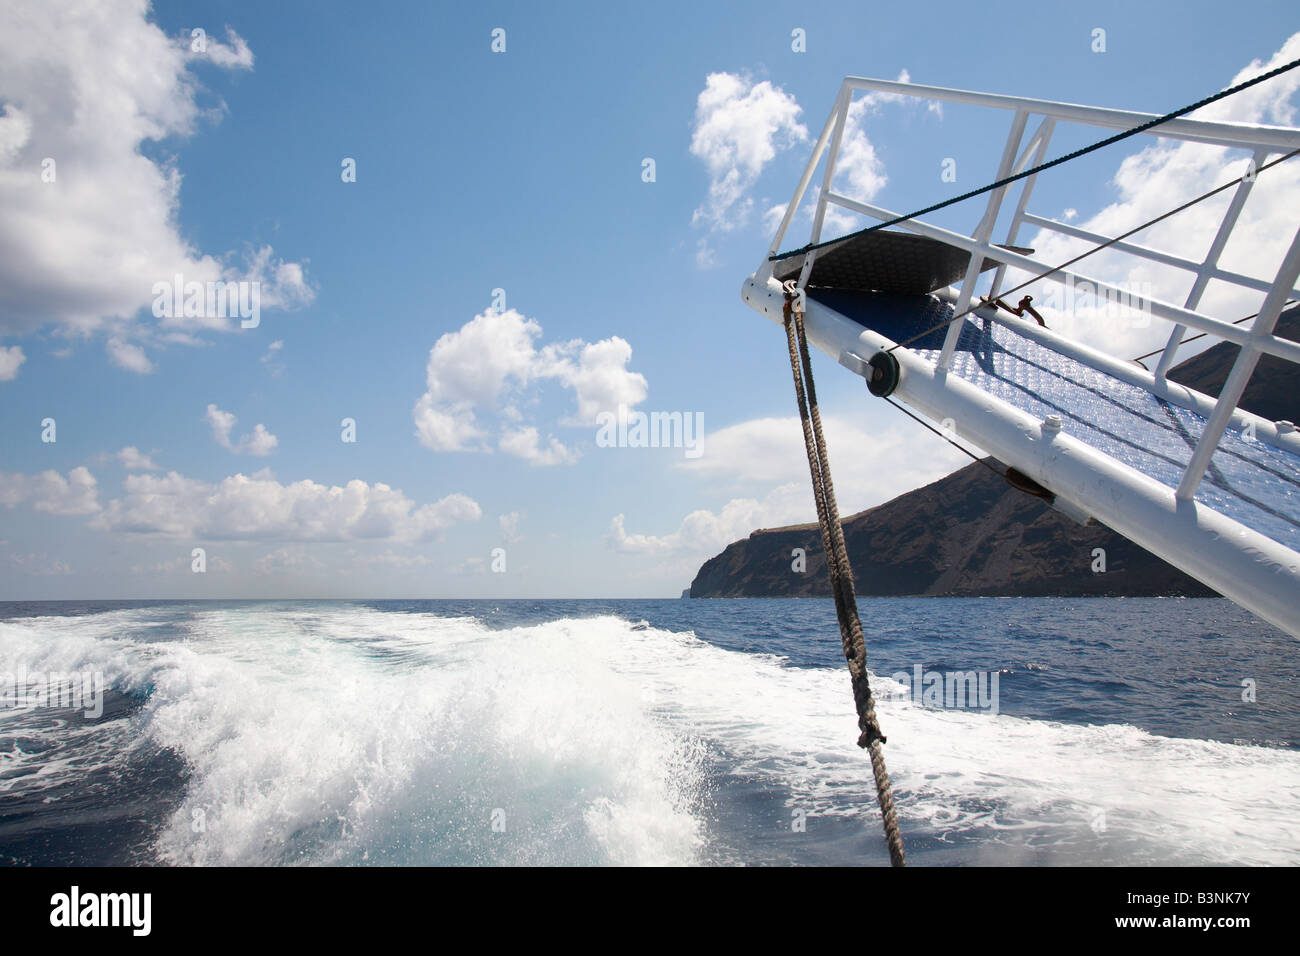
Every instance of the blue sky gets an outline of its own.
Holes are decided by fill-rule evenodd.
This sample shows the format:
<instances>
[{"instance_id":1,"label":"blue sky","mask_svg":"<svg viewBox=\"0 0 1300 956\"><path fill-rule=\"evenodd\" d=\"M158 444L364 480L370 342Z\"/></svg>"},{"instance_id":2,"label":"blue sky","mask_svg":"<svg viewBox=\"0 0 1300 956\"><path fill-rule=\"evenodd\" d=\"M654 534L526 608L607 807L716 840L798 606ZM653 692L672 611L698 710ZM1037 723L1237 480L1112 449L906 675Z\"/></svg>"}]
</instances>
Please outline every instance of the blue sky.
<instances>
[{"instance_id":1,"label":"blue sky","mask_svg":"<svg viewBox=\"0 0 1300 956\"><path fill-rule=\"evenodd\" d=\"M785 202L846 73L1163 113L1206 94L1280 52L1300 27L1293 6L1264 3L1238 18L1211 4L946 4L800 4L518 5L114 2L87 11L68 3L10 4L0 22L0 285L0 598L292 596L524 597L677 595L703 559L754 528L813 518L780 330L743 307L737 291L771 239L764 213ZM881 204L905 210L988 180L1007 130L1006 114L883 103L862 120ZM872 505L953 470L963 459L895 412L868 404L858 381L822 361L819 385L844 513ZM1033 208L1060 217L1137 209L1136 194L1176 199L1190 183L1167 162L1129 196L1114 176L1141 144L1104 153L1038 185ZM157 318L153 282L187 279L259 281L260 324ZM598 447L593 414L623 399L639 410L703 415L703 450ZM1277 85L1226 116L1288 123L1294 87ZM968 231L983 208L976 202L934 219ZM1095 137L1085 131L1062 131L1053 153ZM956 159L958 182L940 180L943 159ZM806 30L807 53L791 51L792 29ZM710 84L721 100L714 113L700 103ZM356 421L356 442L341 441L343 418ZM204 548L207 572L193 573L193 548ZM1092 51L1094 28L1106 30L1106 52ZM356 160L356 182L341 179L344 158ZM41 181L44 159L56 160L56 181ZM1197 167L1212 179L1230 156ZM490 49L495 28L505 30L505 52ZM42 441L44 419L55 420L56 441ZM192 50L194 28L205 30L207 49ZM654 159L655 181L643 182L643 159Z\"/></svg>"}]
</instances>

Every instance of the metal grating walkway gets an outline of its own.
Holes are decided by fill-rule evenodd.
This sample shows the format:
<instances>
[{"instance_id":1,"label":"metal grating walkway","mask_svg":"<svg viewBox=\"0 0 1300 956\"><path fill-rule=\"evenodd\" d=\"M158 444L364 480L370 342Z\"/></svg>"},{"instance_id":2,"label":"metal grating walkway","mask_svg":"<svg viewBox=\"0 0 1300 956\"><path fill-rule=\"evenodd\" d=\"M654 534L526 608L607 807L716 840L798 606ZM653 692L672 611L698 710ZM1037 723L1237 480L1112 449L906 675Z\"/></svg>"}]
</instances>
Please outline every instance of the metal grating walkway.
<instances>
[{"instance_id":1,"label":"metal grating walkway","mask_svg":"<svg viewBox=\"0 0 1300 956\"><path fill-rule=\"evenodd\" d=\"M807 284L809 288L816 286L845 290L874 291L907 294L922 294L945 288L962 280L970 263L970 253L944 242L907 232L881 230L864 235L850 237L826 246L818 251ZM776 264L773 275L781 281L799 276L804 257L797 254ZM980 272L988 271L998 266L995 261L986 258ZM1033 249L1011 246L1004 247L1023 254L1031 253Z\"/></svg>"},{"instance_id":2,"label":"metal grating walkway","mask_svg":"<svg viewBox=\"0 0 1300 956\"><path fill-rule=\"evenodd\" d=\"M1057 352L1000 323L973 316L964 319L950 372L1039 420L1052 413L1061 417L1064 432L1175 490L1206 422L1204 417ZM1224 434L1194 497L1197 501L1300 553L1300 457L1260 441L1252 441L1231 430ZM809 289L810 296L897 342L952 315L953 308L937 298L863 296ZM942 332L911 347L915 354L932 362L938 358ZM868 307L872 319L863 321Z\"/></svg>"}]
</instances>

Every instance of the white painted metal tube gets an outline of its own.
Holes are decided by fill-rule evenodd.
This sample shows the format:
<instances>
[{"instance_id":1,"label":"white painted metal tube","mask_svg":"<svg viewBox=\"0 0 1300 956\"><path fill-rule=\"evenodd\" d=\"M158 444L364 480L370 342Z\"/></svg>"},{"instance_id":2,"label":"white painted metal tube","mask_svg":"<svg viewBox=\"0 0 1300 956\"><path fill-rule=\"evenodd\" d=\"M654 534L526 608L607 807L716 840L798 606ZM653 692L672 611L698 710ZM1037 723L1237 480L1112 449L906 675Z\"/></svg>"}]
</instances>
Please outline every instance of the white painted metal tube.
<instances>
[{"instance_id":1,"label":"white painted metal tube","mask_svg":"<svg viewBox=\"0 0 1300 956\"><path fill-rule=\"evenodd\" d=\"M1159 114L1155 114L1056 102L1038 99L850 76L845 81L850 87L994 108L1026 111L1093 126L1121 130L1131 129L1157 118ZM1144 135L1161 136L1239 148L1246 145L1290 150L1300 148L1300 130L1292 128L1240 123L1215 122L1181 117L1166 122L1148 131Z\"/></svg>"},{"instance_id":2,"label":"white painted metal tube","mask_svg":"<svg viewBox=\"0 0 1300 956\"><path fill-rule=\"evenodd\" d=\"M1190 500L1212 457L1262 354L1260 343L1271 337L1290 289L1300 276L1300 229L1298 229L1284 258L1276 283L1263 302L1251 328L1251 342L1241 348L1218 397L1215 410L1206 423L1177 491L1178 498Z\"/></svg>"},{"instance_id":3,"label":"white painted metal tube","mask_svg":"<svg viewBox=\"0 0 1300 956\"><path fill-rule=\"evenodd\" d=\"M1055 129L1056 120L1050 117L1045 117L1022 157L1018 162L1016 172L1020 172L1031 164L1040 165ZM1036 185L1038 174L1033 174L1023 181L1014 213L1009 224L1003 245L1015 245L1021 225L1027 212L1027 204ZM990 286L990 297L995 298L999 295L1006 273L1007 267L1005 263L998 263L995 274ZM1032 156L1029 150L1033 147Z\"/></svg>"},{"instance_id":4,"label":"white painted metal tube","mask_svg":"<svg viewBox=\"0 0 1300 956\"><path fill-rule=\"evenodd\" d=\"M1028 115L1025 111L1017 111L1014 116L997 172L998 181L1007 177L1010 173L1025 131ZM1000 186L990 192L984 215L973 234L973 240L982 245L987 245L991 239L1008 186ZM983 260L979 255L972 255L969 260L956 307L958 312L966 312L982 272ZM940 369L948 369L960 332L958 324L954 323L946 331L944 343L937 364Z\"/></svg>"},{"instance_id":5,"label":"white painted metal tube","mask_svg":"<svg viewBox=\"0 0 1300 956\"><path fill-rule=\"evenodd\" d=\"M840 98L837 97L836 106L829 114L799 181L794 194L787 207L767 253L758 270L765 275L770 275L773 267L770 257L778 252L780 244L801 202L832 131L839 112ZM847 91L847 87L842 84L840 96L843 97Z\"/></svg>"},{"instance_id":6,"label":"white painted metal tube","mask_svg":"<svg viewBox=\"0 0 1300 956\"><path fill-rule=\"evenodd\" d=\"M1206 268L1201 263L1135 243L1121 241L1112 243L1111 249L1140 257L1176 268L1195 273L1204 270L1206 280L1220 280L1245 288L1266 293L1272 288L1272 281L1255 278L1213 266ZM1021 216L1023 223L1099 244L1109 242L1110 238L1065 223L1028 213ZM1292 290L1293 297L1300 297L1300 290Z\"/></svg>"},{"instance_id":7,"label":"white painted metal tube","mask_svg":"<svg viewBox=\"0 0 1300 956\"><path fill-rule=\"evenodd\" d=\"M1256 346L1262 351L1300 364L1300 343L1270 335L1262 340L1251 335L1249 330L1151 297L1128 292L1112 284L1065 269L1055 269L1051 274L1042 276L1038 281L1047 281L1059 284L1091 285L1100 293L1130 300L1134 309L1149 309L1153 314L1238 344ZM1051 265L986 242L981 243L970 237L918 220L910 220L896 224L902 229L929 237L986 258L1005 263L1032 274L1044 273ZM884 220L895 219L896 213L867 203L860 203L834 193L826 200L860 213Z\"/></svg>"},{"instance_id":8,"label":"white painted metal tube","mask_svg":"<svg viewBox=\"0 0 1300 956\"><path fill-rule=\"evenodd\" d=\"M1177 501L1172 489L1122 464L1065 433L1045 431L1039 421L956 376L936 373L932 364L903 348L894 352L902 370L896 397L934 420L954 419L957 434L1007 463L1128 538L1294 636L1300 639L1300 554L1195 501ZM810 344L862 376L872 355L895 344L809 297L806 304L805 323ZM742 288L743 301L781 326L784 302L780 283L770 277L760 283L751 275Z\"/></svg>"}]
</instances>

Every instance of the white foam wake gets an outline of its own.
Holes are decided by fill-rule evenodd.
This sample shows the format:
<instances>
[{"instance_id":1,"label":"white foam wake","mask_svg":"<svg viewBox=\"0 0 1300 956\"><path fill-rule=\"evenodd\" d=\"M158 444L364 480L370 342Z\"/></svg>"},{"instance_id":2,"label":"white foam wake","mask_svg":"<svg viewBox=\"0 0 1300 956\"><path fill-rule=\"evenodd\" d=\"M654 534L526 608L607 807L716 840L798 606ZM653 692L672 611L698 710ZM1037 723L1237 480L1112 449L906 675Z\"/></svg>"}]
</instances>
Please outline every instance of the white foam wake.
<instances>
[{"instance_id":1,"label":"white foam wake","mask_svg":"<svg viewBox=\"0 0 1300 956\"><path fill-rule=\"evenodd\" d=\"M150 642L149 628L174 609L0 623L0 668L99 669L119 688L150 694L131 739L172 748L190 769L185 799L162 831L156 851L164 860L187 863L401 863L678 864L747 858L789 822L717 812L760 786L809 816L809 830L837 824L855 839L877 835L869 766L857 747L847 679L840 671L790 667L771 657L724 650L684 635L604 616L492 631L473 619L387 612L344 605L288 605L200 611L190 620L188 640ZM1300 791L1300 756L1293 752L1157 737L1128 726L1094 727L925 709L891 699L880 704L898 800L909 838L923 845L953 845L980 862L1127 862L1296 863L1300 855L1295 809ZM798 861L798 842L781 851Z\"/></svg>"}]
</instances>

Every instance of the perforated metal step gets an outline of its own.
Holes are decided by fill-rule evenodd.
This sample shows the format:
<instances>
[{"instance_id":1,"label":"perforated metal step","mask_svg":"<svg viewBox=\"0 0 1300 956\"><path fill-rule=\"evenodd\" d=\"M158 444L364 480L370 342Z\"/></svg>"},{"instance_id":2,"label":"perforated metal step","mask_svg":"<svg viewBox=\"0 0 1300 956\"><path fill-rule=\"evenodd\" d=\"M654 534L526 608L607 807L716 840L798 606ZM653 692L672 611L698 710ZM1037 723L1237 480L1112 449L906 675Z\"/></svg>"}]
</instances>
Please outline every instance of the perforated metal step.
<instances>
[{"instance_id":1,"label":"perforated metal step","mask_svg":"<svg viewBox=\"0 0 1300 956\"><path fill-rule=\"evenodd\" d=\"M1061 417L1064 432L1175 490L1206 424L1205 417L1055 351L1001 323L973 316L963 319L950 372L1039 420L1051 414ZM1300 459L1289 452L1230 430L1223 435L1195 495L1197 501L1300 553ZM824 290L809 295L857 322L897 341L951 318L953 306L933 296L896 296ZM940 330L908 347L931 362L938 358L944 333Z\"/></svg>"},{"instance_id":2,"label":"perforated metal step","mask_svg":"<svg viewBox=\"0 0 1300 956\"><path fill-rule=\"evenodd\" d=\"M826 246L818 251L807 285L859 291L876 291L905 294L923 294L947 287L962 280L969 265L970 254L954 246L927 237L901 231L879 230ZM794 256L775 264L774 275L782 281L797 277L804 257ZM1034 250L1011 246L1006 248L1028 255ZM997 264L986 259L982 272L994 268Z\"/></svg>"}]
</instances>

